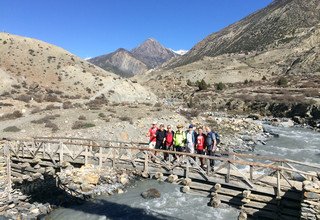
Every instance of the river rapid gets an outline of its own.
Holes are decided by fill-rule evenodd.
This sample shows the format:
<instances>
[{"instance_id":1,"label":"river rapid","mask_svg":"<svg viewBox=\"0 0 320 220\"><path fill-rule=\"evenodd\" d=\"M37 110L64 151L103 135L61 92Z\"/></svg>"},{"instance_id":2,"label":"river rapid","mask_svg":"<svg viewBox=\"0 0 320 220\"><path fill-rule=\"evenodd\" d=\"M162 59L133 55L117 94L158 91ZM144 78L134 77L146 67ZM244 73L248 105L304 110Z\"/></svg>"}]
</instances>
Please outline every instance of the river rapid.
<instances>
[{"instance_id":1,"label":"river rapid","mask_svg":"<svg viewBox=\"0 0 320 220\"><path fill-rule=\"evenodd\" d=\"M68 220L73 219L80 220L88 219L92 220L113 219L182 219L186 220L203 219L232 220L238 218L238 210L227 206L223 206L215 209L206 205L210 199L181 193L179 186L167 183L163 183L152 180L145 180L138 182L126 190L124 194L120 194L107 197L102 196L86 203L82 205L66 208L61 208L56 210L44 219L51 219ZM292 159L304 162L317 163L320 161L320 134L311 130L297 127L274 127L269 125L265 125L265 130L280 136L267 141L266 145L261 145L257 146L254 153L261 155ZM162 194L161 198L152 200L145 200L140 195L140 193L150 188L157 188Z\"/></svg>"}]
</instances>

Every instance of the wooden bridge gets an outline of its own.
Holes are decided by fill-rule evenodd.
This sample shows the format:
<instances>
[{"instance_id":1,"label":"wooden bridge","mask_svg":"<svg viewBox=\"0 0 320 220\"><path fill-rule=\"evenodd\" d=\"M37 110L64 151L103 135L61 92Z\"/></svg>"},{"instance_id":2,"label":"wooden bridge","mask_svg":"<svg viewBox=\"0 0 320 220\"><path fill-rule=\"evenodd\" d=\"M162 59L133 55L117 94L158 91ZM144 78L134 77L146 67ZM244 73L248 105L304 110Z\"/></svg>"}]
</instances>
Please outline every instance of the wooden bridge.
<instances>
[{"instance_id":1,"label":"wooden bridge","mask_svg":"<svg viewBox=\"0 0 320 220\"><path fill-rule=\"evenodd\" d=\"M130 169L138 171L145 177L167 178L172 182L184 184L181 191L203 196L210 198L210 205L217 207L222 203L234 206L241 210L239 218L254 217L270 219L300 219L300 205L302 198L303 181L319 177L320 165L316 164L306 163L285 159L229 152L219 152L213 157L188 153L149 149L146 143L139 143L71 138L57 137L53 138L45 137L39 137L25 140L7 140L1 145L7 150L6 156L11 159L10 177L13 182L20 181L25 178L19 171L21 164L26 162L31 164L37 161L47 172L48 168L61 169L66 161L74 165L93 164L100 167L107 166ZM209 168L210 160L215 160L214 170L202 169L199 165L200 158L204 160ZM165 161L163 157L164 152L170 154L169 160ZM30 173L35 173L34 167L23 170ZM178 161L173 160L173 154L178 156ZM10 185L7 190L11 189Z\"/></svg>"}]
</instances>

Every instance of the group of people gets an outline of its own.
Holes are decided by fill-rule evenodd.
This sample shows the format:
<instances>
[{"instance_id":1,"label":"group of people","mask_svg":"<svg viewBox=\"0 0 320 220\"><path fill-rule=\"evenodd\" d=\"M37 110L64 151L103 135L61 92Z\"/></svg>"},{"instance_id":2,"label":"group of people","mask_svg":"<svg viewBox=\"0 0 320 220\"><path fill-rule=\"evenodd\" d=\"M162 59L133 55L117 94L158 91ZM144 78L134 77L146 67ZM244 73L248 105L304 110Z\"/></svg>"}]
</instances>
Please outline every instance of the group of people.
<instances>
[{"instance_id":1,"label":"group of people","mask_svg":"<svg viewBox=\"0 0 320 220\"><path fill-rule=\"evenodd\" d=\"M168 125L166 130L164 124L160 124L158 128L157 122L153 122L152 125L147 134L149 138L149 147L153 149L158 149L174 151L180 152L195 153L203 155L213 156L217 148L217 146L220 142L220 138L218 134L210 129L211 128L207 126L198 128L194 125L190 124L187 130L183 130L183 125L179 124L176 131L173 131L172 126ZM200 158L200 163L202 168L204 169L204 162L203 158ZM212 170L214 166L214 160L210 160L210 166ZM164 159L168 160L170 154L164 153ZM178 155L174 155L175 160L178 159Z\"/></svg>"}]
</instances>

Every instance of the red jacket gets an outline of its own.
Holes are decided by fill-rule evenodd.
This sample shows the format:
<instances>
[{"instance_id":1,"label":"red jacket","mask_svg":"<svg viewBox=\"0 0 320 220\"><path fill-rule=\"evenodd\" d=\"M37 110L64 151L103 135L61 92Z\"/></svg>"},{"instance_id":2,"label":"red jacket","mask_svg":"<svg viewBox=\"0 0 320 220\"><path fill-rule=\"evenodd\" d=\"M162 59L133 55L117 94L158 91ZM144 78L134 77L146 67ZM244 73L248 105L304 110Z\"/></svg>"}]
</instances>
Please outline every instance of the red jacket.
<instances>
[{"instance_id":1,"label":"red jacket","mask_svg":"<svg viewBox=\"0 0 320 220\"><path fill-rule=\"evenodd\" d=\"M205 148L205 140L206 138L204 134L200 135L198 135L197 138L197 143L196 147L197 145L197 150L204 150Z\"/></svg>"},{"instance_id":2,"label":"red jacket","mask_svg":"<svg viewBox=\"0 0 320 220\"><path fill-rule=\"evenodd\" d=\"M150 128L149 131L149 137L150 137L149 141L152 142L156 142L156 133L158 129L157 127L153 128Z\"/></svg>"}]
</instances>

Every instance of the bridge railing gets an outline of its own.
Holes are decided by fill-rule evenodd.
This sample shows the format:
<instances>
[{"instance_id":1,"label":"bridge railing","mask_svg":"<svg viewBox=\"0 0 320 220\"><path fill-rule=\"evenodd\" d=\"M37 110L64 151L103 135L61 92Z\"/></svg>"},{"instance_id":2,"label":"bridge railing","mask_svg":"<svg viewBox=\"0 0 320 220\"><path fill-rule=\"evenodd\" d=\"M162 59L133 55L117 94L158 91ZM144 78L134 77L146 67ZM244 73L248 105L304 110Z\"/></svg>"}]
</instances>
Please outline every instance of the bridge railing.
<instances>
[{"instance_id":1,"label":"bridge railing","mask_svg":"<svg viewBox=\"0 0 320 220\"><path fill-rule=\"evenodd\" d=\"M30 162L40 159L57 167L62 166L63 162L78 163L82 164L95 163L101 167L107 164L114 167L123 166L130 168L138 169L145 173L156 172L169 173L178 173L186 177L201 178L206 182L214 177L223 178L226 184L238 184L245 185L250 188L255 188L261 185L268 185L277 189L277 196L281 196L281 189L295 188L300 189L302 185L301 181L295 181L293 176L299 174L304 179L309 179L317 176L318 174L314 172L307 172L307 168L320 169L320 165L270 157L229 152L219 152L219 156L210 156L155 149L149 149L146 143L123 142L103 140L96 140L76 138L55 138L42 137L38 138L21 140L8 140L6 143L10 150L11 156L13 160ZM210 170L210 160L215 160L215 170ZM206 170L198 164L200 160L203 160L207 166ZM163 154L170 154L169 161L164 161ZM304 170L298 169L293 166L297 164L306 168ZM174 154L179 159L174 161L173 158Z\"/></svg>"}]
</instances>

